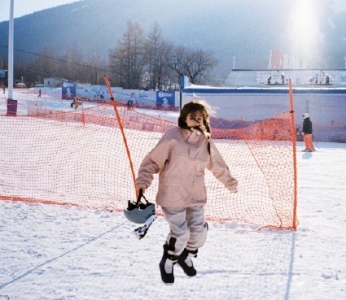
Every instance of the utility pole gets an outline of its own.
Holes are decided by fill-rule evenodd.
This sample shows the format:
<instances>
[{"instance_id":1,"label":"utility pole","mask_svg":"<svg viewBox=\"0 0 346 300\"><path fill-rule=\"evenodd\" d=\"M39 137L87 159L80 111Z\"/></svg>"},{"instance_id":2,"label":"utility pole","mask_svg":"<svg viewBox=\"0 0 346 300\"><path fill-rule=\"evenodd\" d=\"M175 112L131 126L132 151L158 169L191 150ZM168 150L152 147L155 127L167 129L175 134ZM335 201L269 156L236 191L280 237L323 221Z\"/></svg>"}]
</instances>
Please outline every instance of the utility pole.
<instances>
[{"instance_id":1,"label":"utility pole","mask_svg":"<svg viewBox=\"0 0 346 300\"><path fill-rule=\"evenodd\" d=\"M13 87L14 79L13 64L14 34L14 23L13 16L14 4L14 0L11 0L10 7L9 31L8 54L8 90L7 107L7 111L6 115L9 116L16 116L17 114L17 100L13 100Z\"/></svg>"},{"instance_id":2,"label":"utility pole","mask_svg":"<svg viewBox=\"0 0 346 300\"><path fill-rule=\"evenodd\" d=\"M8 99L13 99L13 53L14 33L14 24L13 18L14 0L11 0L10 9L9 29L9 41L8 46L9 44L8 51Z\"/></svg>"},{"instance_id":3,"label":"utility pole","mask_svg":"<svg viewBox=\"0 0 346 300\"><path fill-rule=\"evenodd\" d=\"M178 62L176 57L174 55L173 58L174 69L179 75L180 80L179 87L179 107L181 112L182 106L182 96L184 80L184 76L177 68L177 64Z\"/></svg>"}]
</instances>

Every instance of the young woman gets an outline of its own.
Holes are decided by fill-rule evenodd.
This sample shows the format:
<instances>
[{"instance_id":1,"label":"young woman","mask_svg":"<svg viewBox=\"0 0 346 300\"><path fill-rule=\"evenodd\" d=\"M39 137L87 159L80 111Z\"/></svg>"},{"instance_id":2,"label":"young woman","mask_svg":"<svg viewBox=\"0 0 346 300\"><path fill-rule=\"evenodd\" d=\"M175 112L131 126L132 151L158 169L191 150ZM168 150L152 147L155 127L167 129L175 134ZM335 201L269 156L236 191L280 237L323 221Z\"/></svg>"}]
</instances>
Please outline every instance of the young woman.
<instances>
[{"instance_id":1,"label":"young woman","mask_svg":"<svg viewBox=\"0 0 346 300\"><path fill-rule=\"evenodd\" d=\"M209 117L213 110L205 101L193 101L183 105L178 121L178 126L167 131L150 153L145 156L140 166L136 183L137 193L141 189L143 193L150 186L155 174L159 174L159 186L155 202L161 207L170 228L164 247L163 256L159 265L163 283L174 283L174 264L179 264L188 276L196 276L196 271L192 262L192 257L197 257L198 249L203 246L206 240L208 227L204 215L204 207L207 201L206 187L204 181L205 168L210 170L217 179L232 193L237 192L237 180L233 178L223 158L210 138L210 128Z\"/></svg>"}]
</instances>

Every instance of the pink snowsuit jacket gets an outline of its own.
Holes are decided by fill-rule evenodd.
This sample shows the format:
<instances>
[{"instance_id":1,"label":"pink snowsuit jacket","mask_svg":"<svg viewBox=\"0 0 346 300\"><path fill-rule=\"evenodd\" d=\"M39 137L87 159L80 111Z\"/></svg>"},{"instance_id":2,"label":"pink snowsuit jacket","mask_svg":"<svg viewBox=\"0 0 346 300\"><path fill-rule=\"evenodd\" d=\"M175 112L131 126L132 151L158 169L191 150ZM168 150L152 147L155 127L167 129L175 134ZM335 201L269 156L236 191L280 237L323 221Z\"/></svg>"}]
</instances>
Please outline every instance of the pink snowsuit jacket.
<instances>
[{"instance_id":1,"label":"pink snowsuit jacket","mask_svg":"<svg viewBox=\"0 0 346 300\"><path fill-rule=\"evenodd\" d=\"M207 200L207 195L204 177L205 177L205 169L210 170L217 179L224 184L227 189L231 192L235 192L238 184L237 180L232 177L227 165L212 140L211 142L211 155L208 151L208 140L204 135L197 131L192 132L187 129L182 129L179 127L175 127L168 130L163 136L155 147L145 157L141 163L136 181L137 186L147 189L151 184L154 177L153 174L159 174L159 186L156 198L156 203L162 207L177 208L184 208L194 206L202 206L206 204Z\"/></svg>"}]
</instances>

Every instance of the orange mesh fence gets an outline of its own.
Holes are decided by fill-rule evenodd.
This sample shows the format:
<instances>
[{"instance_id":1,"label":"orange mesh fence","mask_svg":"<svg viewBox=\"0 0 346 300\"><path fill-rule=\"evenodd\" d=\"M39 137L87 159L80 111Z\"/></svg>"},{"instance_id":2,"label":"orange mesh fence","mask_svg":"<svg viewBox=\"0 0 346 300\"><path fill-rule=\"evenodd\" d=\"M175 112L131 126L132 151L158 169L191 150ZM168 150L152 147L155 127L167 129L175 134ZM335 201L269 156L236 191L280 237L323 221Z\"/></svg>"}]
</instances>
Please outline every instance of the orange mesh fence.
<instances>
[{"instance_id":1,"label":"orange mesh fence","mask_svg":"<svg viewBox=\"0 0 346 300\"><path fill-rule=\"evenodd\" d=\"M16 117L0 116L0 167L2 174L0 178L0 199L5 200L80 206L95 209L123 210L128 200L135 200L135 190L130 165L131 160L136 173L143 158L156 144L162 135L169 128L176 125L176 121L148 116L144 110L128 110L123 106L117 107L128 145L130 160L124 145L122 134L114 110L113 101L88 108L68 111L48 111L43 108L28 108L28 115L20 115ZM292 228L296 217L294 213L294 178L291 118L287 111L266 120L250 124L243 124L239 121L225 126L225 120L212 118L212 138L226 161L232 174L239 182L239 193L231 194L213 176L210 172L205 173L208 193L208 202L206 208L206 215L209 220L228 221L238 221L256 225L287 229ZM146 198L154 203L159 179L156 175L152 185L146 192Z\"/></svg>"}]
</instances>

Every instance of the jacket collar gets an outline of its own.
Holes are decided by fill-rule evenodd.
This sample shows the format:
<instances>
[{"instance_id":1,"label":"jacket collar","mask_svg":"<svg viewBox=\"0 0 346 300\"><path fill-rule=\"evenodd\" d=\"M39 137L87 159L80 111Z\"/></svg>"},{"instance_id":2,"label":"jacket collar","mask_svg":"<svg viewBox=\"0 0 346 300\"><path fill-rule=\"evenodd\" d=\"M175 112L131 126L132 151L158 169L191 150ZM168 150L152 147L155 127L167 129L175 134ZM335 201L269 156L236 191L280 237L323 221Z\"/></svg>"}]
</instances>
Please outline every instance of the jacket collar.
<instances>
[{"instance_id":1,"label":"jacket collar","mask_svg":"<svg viewBox=\"0 0 346 300\"><path fill-rule=\"evenodd\" d=\"M194 130L192 131L188 129L181 129L181 130L184 140L188 142L189 143L194 144L198 142L201 138L203 135L202 133L197 130Z\"/></svg>"}]
</instances>

